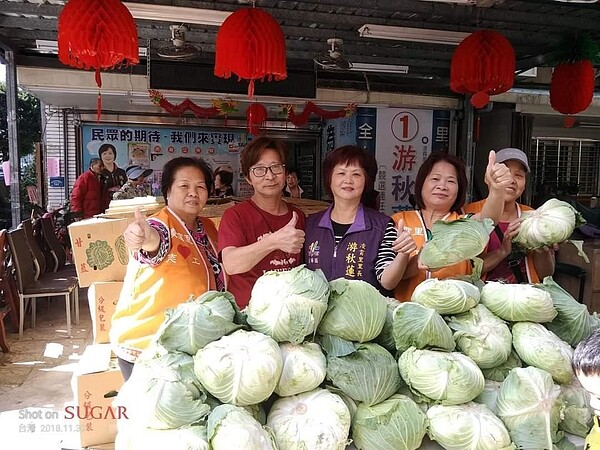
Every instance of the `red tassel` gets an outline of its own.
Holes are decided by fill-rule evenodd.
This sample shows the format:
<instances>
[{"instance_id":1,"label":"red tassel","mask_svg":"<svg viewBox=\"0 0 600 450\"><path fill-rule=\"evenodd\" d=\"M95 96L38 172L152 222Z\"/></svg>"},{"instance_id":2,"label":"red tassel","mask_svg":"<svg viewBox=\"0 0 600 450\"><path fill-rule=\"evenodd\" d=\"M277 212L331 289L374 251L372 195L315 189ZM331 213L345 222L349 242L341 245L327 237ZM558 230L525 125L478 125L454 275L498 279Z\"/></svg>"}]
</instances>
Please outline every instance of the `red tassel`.
<instances>
[{"instance_id":1,"label":"red tassel","mask_svg":"<svg viewBox=\"0 0 600 450\"><path fill-rule=\"evenodd\" d=\"M98 124L100 122L102 105L102 100L100 91L98 92L97 103L97 120Z\"/></svg>"},{"instance_id":2,"label":"red tassel","mask_svg":"<svg viewBox=\"0 0 600 450\"><path fill-rule=\"evenodd\" d=\"M97 85L100 89L102 86L101 74L99 69L96 69L95 74L95 80L97 84Z\"/></svg>"}]
</instances>

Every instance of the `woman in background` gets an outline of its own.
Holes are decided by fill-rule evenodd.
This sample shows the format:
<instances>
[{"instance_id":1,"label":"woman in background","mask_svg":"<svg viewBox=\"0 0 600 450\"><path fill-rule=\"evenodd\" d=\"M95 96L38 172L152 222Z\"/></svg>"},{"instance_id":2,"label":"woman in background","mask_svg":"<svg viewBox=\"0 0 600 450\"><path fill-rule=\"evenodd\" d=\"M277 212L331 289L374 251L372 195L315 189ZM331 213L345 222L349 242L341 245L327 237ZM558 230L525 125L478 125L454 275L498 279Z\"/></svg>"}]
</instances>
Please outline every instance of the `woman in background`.
<instances>
[{"instance_id":1,"label":"woman in background","mask_svg":"<svg viewBox=\"0 0 600 450\"><path fill-rule=\"evenodd\" d=\"M229 171L224 170L220 170L215 173L214 192L214 197L221 198L235 195L232 187L233 179L233 173Z\"/></svg>"},{"instance_id":2,"label":"woman in background","mask_svg":"<svg viewBox=\"0 0 600 450\"><path fill-rule=\"evenodd\" d=\"M284 192L284 197L297 198L301 198L304 191L299 184L299 178L296 169L290 167L287 172L286 181L286 186Z\"/></svg>"}]
</instances>

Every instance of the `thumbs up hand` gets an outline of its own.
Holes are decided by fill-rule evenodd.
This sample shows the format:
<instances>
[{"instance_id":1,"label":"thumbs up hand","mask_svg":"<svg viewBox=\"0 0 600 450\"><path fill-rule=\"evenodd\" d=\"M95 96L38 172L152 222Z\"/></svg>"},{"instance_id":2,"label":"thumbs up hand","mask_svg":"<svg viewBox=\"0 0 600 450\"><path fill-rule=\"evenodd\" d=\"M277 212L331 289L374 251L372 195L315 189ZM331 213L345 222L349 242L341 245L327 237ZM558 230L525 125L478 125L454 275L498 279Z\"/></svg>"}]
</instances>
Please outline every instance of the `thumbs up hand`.
<instances>
[{"instance_id":1,"label":"thumbs up hand","mask_svg":"<svg viewBox=\"0 0 600 450\"><path fill-rule=\"evenodd\" d=\"M489 152L488 163L485 174L484 180L490 190L504 191L505 188L510 186L513 180L509 169L502 163L496 163L496 154L493 150Z\"/></svg>"},{"instance_id":2,"label":"thumbs up hand","mask_svg":"<svg viewBox=\"0 0 600 450\"><path fill-rule=\"evenodd\" d=\"M397 235L396 239L392 242L392 249L398 254L409 254L416 250L416 244L413 239L410 233L405 229L404 224L404 219L401 217L396 225Z\"/></svg>"},{"instance_id":3,"label":"thumbs up hand","mask_svg":"<svg viewBox=\"0 0 600 450\"><path fill-rule=\"evenodd\" d=\"M149 224L144 216L138 208L135 208L134 215L135 221L128 225L124 233L124 238L126 246L131 250L136 251L140 250L150 240L155 237L156 232Z\"/></svg>"},{"instance_id":4,"label":"thumbs up hand","mask_svg":"<svg viewBox=\"0 0 600 450\"><path fill-rule=\"evenodd\" d=\"M305 234L303 230L295 228L298 221L298 216L295 210L292 213L292 219L283 227L273 234L274 238L276 241L279 249L285 252L293 254L300 253L304 244Z\"/></svg>"}]
</instances>

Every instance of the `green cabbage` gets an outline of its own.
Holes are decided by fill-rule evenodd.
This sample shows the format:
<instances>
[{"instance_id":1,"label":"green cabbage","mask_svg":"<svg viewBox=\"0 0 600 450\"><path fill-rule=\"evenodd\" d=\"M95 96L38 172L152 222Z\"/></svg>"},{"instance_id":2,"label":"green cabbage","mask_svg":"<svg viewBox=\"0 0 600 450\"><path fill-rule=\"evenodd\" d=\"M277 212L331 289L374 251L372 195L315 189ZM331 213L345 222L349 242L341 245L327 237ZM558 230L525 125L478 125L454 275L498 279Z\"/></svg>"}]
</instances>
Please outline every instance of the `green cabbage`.
<instances>
[{"instance_id":1,"label":"green cabbage","mask_svg":"<svg viewBox=\"0 0 600 450\"><path fill-rule=\"evenodd\" d=\"M594 322L593 318L589 313L586 305L578 302L566 291L561 287L550 277L546 277L541 284L535 284L535 286L549 293L553 301L555 307L558 313L555 319L551 322L544 325L562 339L574 347L581 341L591 335L594 329Z\"/></svg>"},{"instance_id":2,"label":"green cabbage","mask_svg":"<svg viewBox=\"0 0 600 450\"><path fill-rule=\"evenodd\" d=\"M515 322L524 321L544 323L552 321L556 317L557 313L550 295L543 290L527 284L508 284L493 281L487 282L482 290L480 302L488 308L493 313L502 319Z\"/></svg>"},{"instance_id":3,"label":"green cabbage","mask_svg":"<svg viewBox=\"0 0 600 450\"><path fill-rule=\"evenodd\" d=\"M353 353L346 356L339 357L331 354L327 354L327 379L353 399L368 405L376 404L388 398L396 392L402 383L396 361L390 353L378 344L370 343L356 345L357 350Z\"/></svg>"},{"instance_id":4,"label":"green cabbage","mask_svg":"<svg viewBox=\"0 0 600 450\"><path fill-rule=\"evenodd\" d=\"M489 410L486 405L469 402L464 404L451 406L437 405L431 407L427 412L429 423L428 436L442 445L445 450L512 450L516 449L505 426L500 419Z\"/></svg>"},{"instance_id":5,"label":"green cabbage","mask_svg":"<svg viewBox=\"0 0 600 450\"><path fill-rule=\"evenodd\" d=\"M480 394L484 387L484 378L478 366L468 357L460 353L446 353L437 351L421 350L411 347L401 355L398 362L401 376L414 393L424 396L429 399L440 402L446 405L452 405L464 403L472 400Z\"/></svg>"},{"instance_id":6,"label":"green cabbage","mask_svg":"<svg viewBox=\"0 0 600 450\"><path fill-rule=\"evenodd\" d=\"M571 382L574 375L572 365L573 349L566 343L553 333L540 324L529 322L520 322L513 325L512 331L513 335L513 346L520 357L526 364L548 371L557 383L563 384Z\"/></svg>"},{"instance_id":7,"label":"green cabbage","mask_svg":"<svg viewBox=\"0 0 600 450\"><path fill-rule=\"evenodd\" d=\"M228 404L224 404L216 407L211 413L208 418L207 427L207 432L211 450L278 450L271 433L266 429L247 411L244 408Z\"/></svg>"},{"instance_id":8,"label":"green cabbage","mask_svg":"<svg viewBox=\"0 0 600 450\"><path fill-rule=\"evenodd\" d=\"M387 304L384 297L372 286L368 283L363 281L340 278L330 282L331 292L327 310L318 328L318 332L323 335L330 334L349 341L360 342L366 342L375 339L381 332L386 318Z\"/></svg>"},{"instance_id":9,"label":"green cabbage","mask_svg":"<svg viewBox=\"0 0 600 450\"><path fill-rule=\"evenodd\" d=\"M565 241L570 237L575 228L585 223L585 221L579 212L571 205L563 201L554 198L547 201L536 210L523 212L519 231L517 235L512 241L526 249L538 249Z\"/></svg>"},{"instance_id":10,"label":"green cabbage","mask_svg":"<svg viewBox=\"0 0 600 450\"><path fill-rule=\"evenodd\" d=\"M290 342L297 345L302 342L306 336L313 334L326 311L330 290L329 284L321 270L313 271L302 265L287 271L270 271L259 277L253 287L250 301L246 311L248 324L255 330L268 335L278 342Z\"/></svg>"},{"instance_id":11,"label":"green cabbage","mask_svg":"<svg viewBox=\"0 0 600 450\"><path fill-rule=\"evenodd\" d=\"M272 430L278 450L344 450L349 442L348 438L350 429L351 419L349 410L340 397L324 389L316 389L295 396L280 398L274 402L267 419L267 426Z\"/></svg>"},{"instance_id":12,"label":"green cabbage","mask_svg":"<svg viewBox=\"0 0 600 450\"><path fill-rule=\"evenodd\" d=\"M496 413L497 411L497 400L501 386L501 382L486 379L484 388L481 394L473 400L474 402L486 405L491 412Z\"/></svg>"},{"instance_id":13,"label":"green cabbage","mask_svg":"<svg viewBox=\"0 0 600 450\"><path fill-rule=\"evenodd\" d=\"M427 424L426 417L417 404L407 396L396 394L381 403L371 406L361 403L358 407L352 422L352 437L358 450L414 450L420 448L422 440L426 432Z\"/></svg>"},{"instance_id":14,"label":"green cabbage","mask_svg":"<svg viewBox=\"0 0 600 450\"><path fill-rule=\"evenodd\" d=\"M136 362L131 378L123 385L116 399L116 403L125 407L132 426L160 429L176 428L190 424L203 418L210 412L210 406L206 404L207 396L201 384L194 374L192 357L184 353L172 352L161 354L149 349L141 355Z\"/></svg>"},{"instance_id":15,"label":"green cabbage","mask_svg":"<svg viewBox=\"0 0 600 450\"><path fill-rule=\"evenodd\" d=\"M479 289L471 283L461 280L447 279L439 280L435 278L429 278L417 285L411 297L411 301L435 309L440 315L453 314L460 314L472 308L479 303L480 295Z\"/></svg>"},{"instance_id":16,"label":"green cabbage","mask_svg":"<svg viewBox=\"0 0 600 450\"><path fill-rule=\"evenodd\" d=\"M384 297L387 305L386 316L385 322L381 332L375 340L375 342L379 344L388 350L388 351L393 352L396 350L394 334L393 328L394 316L394 312L397 307L402 303L397 300L392 298Z\"/></svg>"},{"instance_id":17,"label":"green cabbage","mask_svg":"<svg viewBox=\"0 0 600 450\"><path fill-rule=\"evenodd\" d=\"M497 402L497 413L506 426L513 441L519 449L529 450L554 449L553 443L557 443L563 437L563 433L557 430L562 408L562 403L559 399L560 393L560 387L554 384L551 376L548 372L532 367L513 369L502 384Z\"/></svg>"},{"instance_id":18,"label":"green cabbage","mask_svg":"<svg viewBox=\"0 0 600 450\"><path fill-rule=\"evenodd\" d=\"M283 361L283 369L279 380L275 389L275 393L282 397L293 395L312 390L317 387L324 381L326 373L326 359L319 344L306 342L299 345L284 343L280 344Z\"/></svg>"},{"instance_id":19,"label":"green cabbage","mask_svg":"<svg viewBox=\"0 0 600 450\"><path fill-rule=\"evenodd\" d=\"M590 405L590 395L575 378L571 383L567 384L561 386L562 398L565 404L565 408L563 413L563 417L559 425L559 429L569 433L583 437L587 436L593 425L593 411Z\"/></svg>"},{"instance_id":20,"label":"green cabbage","mask_svg":"<svg viewBox=\"0 0 600 450\"><path fill-rule=\"evenodd\" d=\"M179 304L176 308L167 310L166 319L156 333L158 343L167 349L173 351L181 351L193 356L201 348L207 344L239 328L233 321L235 314L234 306L235 302L233 295L227 292L208 291L195 299Z\"/></svg>"},{"instance_id":21,"label":"green cabbage","mask_svg":"<svg viewBox=\"0 0 600 450\"><path fill-rule=\"evenodd\" d=\"M214 396L223 402L241 406L257 404L267 399L273 392L279 380L282 371L283 363L281 352L277 343L270 337L260 333L252 331L239 330L231 334L211 343L200 349L194 358L194 372L204 387Z\"/></svg>"},{"instance_id":22,"label":"green cabbage","mask_svg":"<svg viewBox=\"0 0 600 450\"><path fill-rule=\"evenodd\" d=\"M448 222L441 220L435 222L432 227L432 239L426 243L421 252L420 257L420 262L427 267L431 269L437 269L455 264L459 262L474 258L484 250L489 240L489 235L494 228L493 220L486 218L481 221L470 218L466 218Z\"/></svg>"},{"instance_id":23,"label":"green cabbage","mask_svg":"<svg viewBox=\"0 0 600 450\"><path fill-rule=\"evenodd\" d=\"M512 335L506 323L493 314L483 305L479 304L465 313L451 317L448 321L448 325L454 332L454 338L460 351L473 359L481 369L496 367L506 362L512 349Z\"/></svg>"},{"instance_id":24,"label":"green cabbage","mask_svg":"<svg viewBox=\"0 0 600 450\"><path fill-rule=\"evenodd\" d=\"M498 366L492 368L486 369L482 369L485 378L493 381L502 382L513 368L522 367L522 361L514 350L513 348L506 362Z\"/></svg>"},{"instance_id":25,"label":"green cabbage","mask_svg":"<svg viewBox=\"0 0 600 450\"><path fill-rule=\"evenodd\" d=\"M444 320L433 308L429 308L412 302L401 303L394 311L393 324L393 330L396 348L400 353L412 346L419 348L435 348L450 351L455 350L455 342L452 336L452 332Z\"/></svg>"}]
</instances>

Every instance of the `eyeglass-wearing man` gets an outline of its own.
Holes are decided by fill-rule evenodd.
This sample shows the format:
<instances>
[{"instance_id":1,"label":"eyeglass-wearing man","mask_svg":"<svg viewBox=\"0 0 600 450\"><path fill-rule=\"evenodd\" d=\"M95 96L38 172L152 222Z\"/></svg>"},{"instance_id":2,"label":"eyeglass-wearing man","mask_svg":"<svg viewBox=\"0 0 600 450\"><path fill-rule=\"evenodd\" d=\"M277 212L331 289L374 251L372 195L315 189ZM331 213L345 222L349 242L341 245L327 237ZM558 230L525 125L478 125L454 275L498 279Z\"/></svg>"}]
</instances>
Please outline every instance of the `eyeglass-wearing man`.
<instances>
[{"instance_id":1,"label":"eyeglass-wearing man","mask_svg":"<svg viewBox=\"0 0 600 450\"><path fill-rule=\"evenodd\" d=\"M225 211L220 222L218 239L219 253L226 272L229 276L228 289L234 296L241 309L247 306L254 283L265 272L271 270L284 271L300 265L302 261L302 248L304 241L305 217L302 211L282 200L282 191L286 183L285 166L285 148L283 142L266 137L261 137L248 144L241 153L240 160L242 172L250 185L255 189L251 198Z\"/></svg>"}]
</instances>

